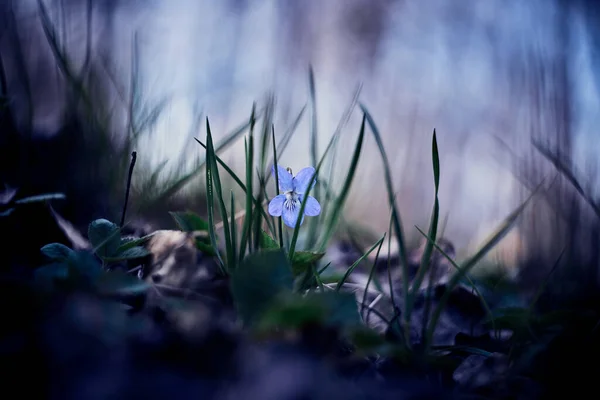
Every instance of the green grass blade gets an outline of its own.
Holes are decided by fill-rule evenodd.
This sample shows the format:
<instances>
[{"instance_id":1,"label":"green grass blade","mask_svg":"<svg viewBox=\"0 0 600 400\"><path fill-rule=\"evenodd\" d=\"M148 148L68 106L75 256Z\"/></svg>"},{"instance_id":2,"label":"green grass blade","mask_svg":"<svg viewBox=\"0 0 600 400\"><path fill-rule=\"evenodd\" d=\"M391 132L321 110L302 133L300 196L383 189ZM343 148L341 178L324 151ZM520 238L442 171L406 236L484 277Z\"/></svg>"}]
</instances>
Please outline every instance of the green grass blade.
<instances>
[{"instance_id":1,"label":"green grass blade","mask_svg":"<svg viewBox=\"0 0 600 400\"><path fill-rule=\"evenodd\" d=\"M342 278L337 284L335 290L339 291L355 268L373 251L377 248L381 248L381 246L386 235L384 234L373 246L358 259L347 269Z\"/></svg>"},{"instance_id":2,"label":"green grass blade","mask_svg":"<svg viewBox=\"0 0 600 400\"><path fill-rule=\"evenodd\" d=\"M246 253L249 237L251 230L254 197L253 196L253 175L252 171L253 159L253 134L256 120L255 119L255 104L253 104L250 120L250 131L248 140L245 144L246 156L246 183L248 187L245 189L246 201L246 213L243 226L240 246L239 261L241 262Z\"/></svg>"},{"instance_id":3,"label":"green grass blade","mask_svg":"<svg viewBox=\"0 0 600 400\"><path fill-rule=\"evenodd\" d=\"M299 224L302 218L307 200L313 185L312 186L312 182L308 187L306 192L303 195L303 199L296 222L290 245L290 247L288 255L291 263L294 254L299 232L300 225ZM333 146L335 142L336 136L334 135L330 140L327 147L320 160L310 181L313 182L317 179L317 177L326 157Z\"/></svg>"},{"instance_id":4,"label":"green grass blade","mask_svg":"<svg viewBox=\"0 0 600 400\"><path fill-rule=\"evenodd\" d=\"M262 220L263 214L259 213L255 213L253 216L254 232L254 247L255 251L259 250L261 230L262 230ZM265 199L267 199L266 192L265 181L261 173L257 170L258 179L259 183L258 203L262 204ZM265 223L273 222L269 218L265 218Z\"/></svg>"},{"instance_id":5,"label":"green grass blade","mask_svg":"<svg viewBox=\"0 0 600 400\"><path fill-rule=\"evenodd\" d=\"M270 95L267 104L265 108L265 115L263 119L263 127L261 131L260 142L260 159L259 170L262 172L266 171L268 148L269 150L269 142L271 138L271 131L273 124L273 119L275 108L274 97Z\"/></svg>"},{"instance_id":6,"label":"green grass blade","mask_svg":"<svg viewBox=\"0 0 600 400\"><path fill-rule=\"evenodd\" d=\"M319 251L322 252L326 247L333 233L343 208L353 181L360 156L362 148L365 130L365 124L366 118L364 113L359 134L355 147L350 167L340 194L336 200L333 207L333 211L327 221L325 227L325 231L322 237Z\"/></svg>"},{"instance_id":7,"label":"green grass blade","mask_svg":"<svg viewBox=\"0 0 600 400\"><path fill-rule=\"evenodd\" d=\"M389 203L392 209L393 228L396 235L402 268L403 276L409 276L408 269L408 259L406 249L403 229L400 214L396 202L389 162L379 131L370 113L364 105L360 104L361 109L365 113L367 121L370 127L379 150L384 169L384 175ZM405 297L405 306L408 304L407 299L409 291L409 285L408 280L403 279L403 294ZM409 333L409 327L406 323L404 327L406 332ZM407 333L405 337L410 337Z\"/></svg>"},{"instance_id":8,"label":"green grass blade","mask_svg":"<svg viewBox=\"0 0 600 400\"><path fill-rule=\"evenodd\" d=\"M281 155L287 147L292 137L300 123L305 111L306 111L306 104L301 110L296 118L290 127L286 131L283 136L283 137L278 146L277 151ZM273 175L267 173L266 178L266 184L268 184ZM275 161L273 158L268 165L272 165ZM275 142L273 139L273 143Z\"/></svg>"},{"instance_id":9,"label":"green grass blade","mask_svg":"<svg viewBox=\"0 0 600 400\"><path fill-rule=\"evenodd\" d=\"M237 260L237 224L235 218L235 204L234 193L232 189L230 192L230 223L231 235L232 249L231 251L233 260ZM242 247L239 252L242 253L244 249ZM240 260L244 257L240 254Z\"/></svg>"},{"instance_id":10,"label":"green grass blade","mask_svg":"<svg viewBox=\"0 0 600 400\"><path fill-rule=\"evenodd\" d=\"M205 160L199 163L193 170L172 182L167 183L167 188L154 199L153 201L158 203L163 202L174 195L176 193L192 179L198 175L202 171L206 164L207 160ZM218 145L215 151L215 154L230 146L233 143L249 128L251 122L247 122L234 130ZM195 137L194 139L200 143Z\"/></svg>"},{"instance_id":11,"label":"green grass blade","mask_svg":"<svg viewBox=\"0 0 600 400\"><path fill-rule=\"evenodd\" d=\"M219 174L215 151L213 145L209 121L207 117L206 123L207 135L207 169L210 169L210 174L206 174L212 178L215 191L223 225L226 244L227 266L227 270L232 270L235 268L236 262L235 258L233 257L230 228L226 209L223 197L222 189Z\"/></svg>"},{"instance_id":12,"label":"green grass blade","mask_svg":"<svg viewBox=\"0 0 600 400\"><path fill-rule=\"evenodd\" d=\"M471 287L476 293L481 301L484 308L490 319L492 326L492 330L495 331L496 330L494 317L491 309L486 301L484 297L471 279L468 274L465 273L464 276L467 280ZM440 247L418 227L416 226L414 227L426 238L429 243L433 243L433 245L453 266L457 271L461 271L461 267ZM426 337L427 333L425 332L424 336L426 343L431 344L431 338Z\"/></svg>"},{"instance_id":13,"label":"green grass blade","mask_svg":"<svg viewBox=\"0 0 600 400\"><path fill-rule=\"evenodd\" d=\"M479 261L509 232L520 215L533 197L540 189L545 181L542 181L525 201L510 214L499 227L474 255L466 261L452 277L446 287L447 288L439 303L435 309L428 328L427 335L430 344L441 314L445 307L452 291L456 286L476 264Z\"/></svg>"},{"instance_id":14,"label":"green grass blade","mask_svg":"<svg viewBox=\"0 0 600 400\"><path fill-rule=\"evenodd\" d=\"M216 160L225 170L245 193L248 193L246 186L244 184L234 172L217 156L215 156ZM261 204L252 196L255 208L266 218L266 213L263 208ZM206 149L207 147L206 145L196 138L193 139ZM273 230L274 232L274 227Z\"/></svg>"},{"instance_id":15,"label":"green grass blade","mask_svg":"<svg viewBox=\"0 0 600 400\"><path fill-rule=\"evenodd\" d=\"M351 102L339 121L334 134L337 138L335 142L330 163L328 167L329 171L329 175L327 181L326 181L329 187L333 187L334 181L334 170L336 163L337 153L340 133L347 124L357 104L363 86L359 84L355 91ZM326 188L326 200L323 205L322 210L322 217L327 218L330 208L330 204L327 200L328 192ZM320 182L324 181L320 178Z\"/></svg>"},{"instance_id":16,"label":"green grass blade","mask_svg":"<svg viewBox=\"0 0 600 400\"><path fill-rule=\"evenodd\" d=\"M209 234L211 245L215 252L219 263L220 270L224 275L228 273L226 266L223 260L218 247L214 216L214 194L211 163L208 163L205 173L206 179L207 205L207 209L209 229ZM206 150L207 160L215 153L210 145Z\"/></svg>"},{"instance_id":17,"label":"green grass blade","mask_svg":"<svg viewBox=\"0 0 600 400\"><path fill-rule=\"evenodd\" d=\"M391 265L391 240L392 236L391 234L393 226L393 213L391 213L390 216L388 228L388 234L387 265L387 273L390 299L394 312L398 312L399 308L397 304L394 292L392 276ZM399 318L395 318L391 321L394 323L397 330L401 335L402 338L404 338L403 346L408 346L406 340L406 336L402 333L402 329Z\"/></svg>"},{"instance_id":18,"label":"green grass blade","mask_svg":"<svg viewBox=\"0 0 600 400\"><path fill-rule=\"evenodd\" d=\"M434 128L432 143L432 158L435 190L434 207L432 212L428 236L432 241L427 241L417 275L413 281L413 286L411 292L407 298L408 302L405 314L405 321L409 322L411 317L414 300L417 296L421 285L430 267L431 256L437 233L439 214L439 205L438 196L440 176L440 171L439 156L435 129ZM428 305L426 304L425 317L426 319L429 312ZM428 295L425 303L429 303L430 296ZM425 333L426 323L423 326L423 333Z\"/></svg>"},{"instance_id":19,"label":"green grass blade","mask_svg":"<svg viewBox=\"0 0 600 400\"><path fill-rule=\"evenodd\" d=\"M269 197L267 192L266 183L266 178L257 172L260 188L261 191L263 195L263 197L266 201L268 204ZM265 217L265 222L266 222L271 233L274 237L278 235L277 234L275 230L275 226L277 225L275 218L271 215L268 215L268 218ZM264 218L265 214L263 214Z\"/></svg>"},{"instance_id":20,"label":"green grass blade","mask_svg":"<svg viewBox=\"0 0 600 400\"><path fill-rule=\"evenodd\" d=\"M600 202L595 201L583 188L572 169L563 161L559 155L554 154L540 143L534 140L532 140L534 146L544 157L548 159L561 174L567 178L567 179L582 197L590 206L598 217L600 218Z\"/></svg>"},{"instance_id":21,"label":"green grass blade","mask_svg":"<svg viewBox=\"0 0 600 400\"><path fill-rule=\"evenodd\" d=\"M275 176L276 196L280 194L278 182L279 182L278 175L278 171L277 164L278 166L277 151L275 137L275 132L273 127L272 132L273 161ZM277 218L278 237L280 248L284 248L283 234L283 230L282 217ZM265 180L265 186L268 179L269 173Z\"/></svg>"},{"instance_id":22,"label":"green grass blade","mask_svg":"<svg viewBox=\"0 0 600 400\"><path fill-rule=\"evenodd\" d=\"M317 105L315 83L314 72L312 66L309 66L309 101L311 113L310 116L309 144L310 152L311 165L317 165L318 159L318 140ZM317 220L307 221L308 229L306 244L308 247L312 247L315 243L317 236ZM320 198L320 186L316 185L314 189L314 197L318 199Z\"/></svg>"},{"instance_id":23,"label":"green grass blade","mask_svg":"<svg viewBox=\"0 0 600 400\"><path fill-rule=\"evenodd\" d=\"M368 289L373 278L374 273L376 269L377 262L379 258L380 250L386 235L384 234L379 242L377 250L376 256L371 266L367 282L364 289L363 298L361 303L361 307L360 314L362 316L364 311L364 307L367 299ZM364 321L367 322L369 315Z\"/></svg>"}]
</instances>

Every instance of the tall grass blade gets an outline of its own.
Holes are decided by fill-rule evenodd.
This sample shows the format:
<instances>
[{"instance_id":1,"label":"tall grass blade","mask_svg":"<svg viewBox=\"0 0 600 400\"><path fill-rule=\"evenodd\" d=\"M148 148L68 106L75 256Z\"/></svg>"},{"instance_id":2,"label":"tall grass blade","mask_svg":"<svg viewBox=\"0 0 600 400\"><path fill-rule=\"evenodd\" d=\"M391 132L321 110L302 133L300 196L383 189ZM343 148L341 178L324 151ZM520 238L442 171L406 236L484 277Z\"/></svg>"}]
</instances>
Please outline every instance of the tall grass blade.
<instances>
[{"instance_id":1,"label":"tall grass blade","mask_svg":"<svg viewBox=\"0 0 600 400\"><path fill-rule=\"evenodd\" d=\"M305 111L307 107L305 104L301 110L292 124L285 132L278 146L277 151L281 155L287 147L292 137L300 123ZM265 184L268 184L273 175L267 173ZM268 165L272 165L275 161L273 158Z\"/></svg>"},{"instance_id":2,"label":"tall grass blade","mask_svg":"<svg viewBox=\"0 0 600 400\"><path fill-rule=\"evenodd\" d=\"M431 267L430 265L433 246L435 242L437 233L439 214L439 205L438 196L440 176L440 171L439 156L437 144L436 132L434 128L432 143L432 159L434 178L434 184L435 190L433 211L432 212L428 236L433 241L427 241L421 261L419 269L413 282L413 286L411 292L407 298L408 304L406 308L405 317L406 324L410 321L414 300L418 294L421 285L426 274ZM428 294L426 298L426 305L424 315L425 321L423 325L423 337L425 337L426 321L429 312L431 288L431 283L428 288Z\"/></svg>"},{"instance_id":3,"label":"tall grass blade","mask_svg":"<svg viewBox=\"0 0 600 400\"><path fill-rule=\"evenodd\" d=\"M484 297L479 290L475 284L471 279L468 274L465 273L464 276L467 280L471 288L475 291L481 302L486 312L490 319L492 326L492 330L495 331L496 330L494 316L489 306ZM419 227L415 226L415 227L424 237L429 243L433 243L433 245L453 266L457 271L461 271L461 267L440 247L425 233ZM423 337L424 337L426 343L430 345L430 338L426 338L426 332Z\"/></svg>"},{"instance_id":4,"label":"tall grass blade","mask_svg":"<svg viewBox=\"0 0 600 400\"><path fill-rule=\"evenodd\" d=\"M228 272L219 250L217 242L216 226L214 216L214 194L212 172L213 174L211 163L209 163L205 171L206 181L207 203L207 209L209 230L209 234L211 245L215 252L218 260L220 269L225 276ZM206 156L208 160L211 157L214 151L210 145L206 149Z\"/></svg>"},{"instance_id":5,"label":"tall grass blade","mask_svg":"<svg viewBox=\"0 0 600 400\"><path fill-rule=\"evenodd\" d=\"M329 187L333 187L334 181L334 170L336 163L340 132L347 124L357 104L362 89L362 85L358 85L354 93L352 100L348 107L344 112L334 132L334 136L337 138L335 142L330 162L328 167L329 171L329 176L326 182ZM323 205L322 210L322 217L327 218L330 208L330 202L327 200L328 192L326 188L326 200ZM323 179L320 179L320 184L323 184Z\"/></svg>"},{"instance_id":6,"label":"tall grass blade","mask_svg":"<svg viewBox=\"0 0 600 400\"><path fill-rule=\"evenodd\" d=\"M318 161L318 136L317 107L315 83L314 72L312 66L309 66L309 101L311 108L310 123L309 138L309 142L311 165L316 165ZM312 219L307 222L308 230L306 241L306 245L310 248L314 245L317 238L317 221ZM314 195L318 200L320 197L320 186L316 185L314 189Z\"/></svg>"},{"instance_id":7,"label":"tall grass blade","mask_svg":"<svg viewBox=\"0 0 600 400\"><path fill-rule=\"evenodd\" d=\"M337 284L335 290L339 291L356 267L370 254L377 248L381 248L381 246L386 235L384 234L373 246L358 259L348 268L340 280Z\"/></svg>"},{"instance_id":8,"label":"tall grass blade","mask_svg":"<svg viewBox=\"0 0 600 400\"><path fill-rule=\"evenodd\" d=\"M276 187L276 196L280 194L278 182L279 182L278 175L278 170L277 165L278 167L277 151L275 137L275 132L273 127L272 132L273 161L275 175ZM278 231L277 231L280 248L284 248L283 233L283 229L282 218L281 216L277 218L277 225ZM265 186L268 179L269 173L265 180Z\"/></svg>"},{"instance_id":9,"label":"tall grass blade","mask_svg":"<svg viewBox=\"0 0 600 400\"><path fill-rule=\"evenodd\" d=\"M386 234L384 234L381 239L377 248L377 252L374 260L371 266L367 282L365 286L362 300L361 305L360 315L363 316L364 309L367 299L368 289L373 278L373 277L379 257L380 252L382 244L385 239ZM368 322L369 318L368 314L366 319L365 317L365 322Z\"/></svg>"},{"instance_id":10,"label":"tall grass blade","mask_svg":"<svg viewBox=\"0 0 600 400\"><path fill-rule=\"evenodd\" d=\"M360 106L365 115L374 137L383 163L386 188L389 203L392 209L392 216L394 231L396 235L402 268L403 276L409 276L408 265L408 259L406 249L403 229L400 214L396 204L395 193L393 186L390 164L378 129L370 113L364 105L360 103ZM406 307L408 303L407 299L409 291L409 285L408 280L403 279L403 294L405 297L405 308L404 312L406 312ZM406 337L410 337L410 327L405 323Z\"/></svg>"},{"instance_id":11,"label":"tall grass blade","mask_svg":"<svg viewBox=\"0 0 600 400\"><path fill-rule=\"evenodd\" d=\"M232 246L231 251L233 260L237 260L237 227L235 207L235 202L234 193L232 189L230 192L230 220L231 238ZM243 254L244 249L240 247L240 260L243 259L242 252Z\"/></svg>"},{"instance_id":12,"label":"tall grass blade","mask_svg":"<svg viewBox=\"0 0 600 400\"><path fill-rule=\"evenodd\" d=\"M572 169L563 161L559 155L554 154L540 143L538 141L532 140L534 146L544 157L548 159L561 174L567 178L567 179L582 197L591 207L597 216L600 218L600 203L592 198L583 188Z\"/></svg>"},{"instance_id":13,"label":"tall grass blade","mask_svg":"<svg viewBox=\"0 0 600 400\"><path fill-rule=\"evenodd\" d=\"M253 175L252 171L253 161L253 135L255 123L255 104L253 104L250 120L250 133L245 147L246 153L246 180L247 188L245 189L246 201L246 213L243 226L240 246L239 261L241 262L246 253L246 250L248 246L248 241L251 230L254 197L253 196Z\"/></svg>"},{"instance_id":14,"label":"tall grass blade","mask_svg":"<svg viewBox=\"0 0 600 400\"><path fill-rule=\"evenodd\" d=\"M446 290L441 299L434 312L427 331L428 342L432 343L431 341L441 314L445 308L451 293L454 288L466 275L496 244L500 242L511 229L518 218L533 197L540 189L545 181L542 181L524 202L511 213L491 236L472 257L465 261L459 269L451 278L446 286Z\"/></svg>"},{"instance_id":15,"label":"tall grass blade","mask_svg":"<svg viewBox=\"0 0 600 400\"><path fill-rule=\"evenodd\" d=\"M213 148L212 136L209 122L207 117L206 123L207 135L207 170L210 170L210 173L207 173L207 178L210 177L214 186L215 192L221 215L221 219L223 222L224 233L226 245L227 265L227 270L234 270L236 263L236 261L233 255L231 239L231 235L227 212L224 201L217 163L215 157L216 157L214 147Z\"/></svg>"},{"instance_id":16,"label":"tall grass blade","mask_svg":"<svg viewBox=\"0 0 600 400\"><path fill-rule=\"evenodd\" d=\"M343 208L353 181L360 156L362 148L365 130L365 124L366 118L364 113L359 134L355 147L349 170L340 194L336 199L333 206L333 210L327 221L324 229L324 233L321 240L321 244L319 248L319 252L322 252L326 247L333 233Z\"/></svg>"},{"instance_id":17,"label":"tall grass blade","mask_svg":"<svg viewBox=\"0 0 600 400\"><path fill-rule=\"evenodd\" d=\"M245 193L248 193L246 186L234 172L217 156L215 155L216 160L221 167L225 170ZM252 196L255 208L268 220L266 216L266 212L265 212L261 203L258 203L258 200L253 197ZM193 139L198 143L205 149L208 147L206 145L196 138ZM274 228L270 227L271 230L274 231Z\"/></svg>"},{"instance_id":18,"label":"tall grass blade","mask_svg":"<svg viewBox=\"0 0 600 400\"><path fill-rule=\"evenodd\" d=\"M333 146L335 142L337 136L334 135L330 140L327 147L320 160L317 166L313 175L310 180L311 184L309 184L306 191L303 195L303 197L293 233L290 245L288 256L292 262L299 233L300 223L304 214L305 206L311 190L313 186L318 186L313 184L313 182L316 182L317 177L326 157Z\"/></svg>"},{"instance_id":19,"label":"tall grass blade","mask_svg":"<svg viewBox=\"0 0 600 400\"><path fill-rule=\"evenodd\" d=\"M262 204L267 197L265 196L266 190L264 179L261 178L266 168L267 152L273 124L274 104L274 99L271 95L267 104L264 118L263 119L263 127L261 131L260 143L259 166L257 169L257 174L259 177L259 188L257 196L258 203ZM260 240L263 214L259 213L255 213L252 217L252 222L254 225L254 249L258 251L260 244ZM265 219L268 223L270 219L266 218Z\"/></svg>"},{"instance_id":20,"label":"tall grass blade","mask_svg":"<svg viewBox=\"0 0 600 400\"><path fill-rule=\"evenodd\" d=\"M200 173L208 160L205 160L198 164L192 171L180 178L179 178L173 182L169 183L167 188L155 198L154 202L162 202L170 198L176 193L192 179ZM216 148L215 153L217 153L228 147L238 139L250 126L250 122L247 122L230 133ZM200 142L196 138L196 141Z\"/></svg>"}]
</instances>

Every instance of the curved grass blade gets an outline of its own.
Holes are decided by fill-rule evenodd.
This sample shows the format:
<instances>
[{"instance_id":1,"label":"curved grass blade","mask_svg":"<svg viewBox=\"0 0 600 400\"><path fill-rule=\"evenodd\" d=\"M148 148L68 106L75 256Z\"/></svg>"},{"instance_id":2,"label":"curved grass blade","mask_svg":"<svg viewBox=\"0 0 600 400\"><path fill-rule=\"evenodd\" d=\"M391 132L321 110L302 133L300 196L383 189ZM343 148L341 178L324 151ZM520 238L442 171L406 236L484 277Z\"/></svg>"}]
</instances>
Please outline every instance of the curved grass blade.
<instances>
[{"instance_id":1,"label":"curved grass blade","mask_svg":"<svg viewBox=\"0 0 600 400\"><path fill-rule=\"evenodd\" d=\"M467 280L472 288L476 293L480 299L484 308L485 308L486 312L490 318L490 321L492 325L492 330L496 332L495 322L493 314L491 309L486 301L484 297L469 276L466 273L464 276ZM433 243L433 245L453 266L457 271L461 271L461 267L440 247L419 228L416 226L414 227L426 238L429 243ZM430 338L426 338L423 336L426 340L426 343L431 343Z\"/></svg>"},{"instance_id":2,"label":"curved grass blade","mask_svg":"<svg viewBox=\"0 0 600 400\"><path fill-rule=\"evenodd\" d=\"M314 185L313 184L309 184L306 191L303 195L303 200L302 200L298 216L296 222L290 245L289 253L288 254L290 261L293 260L293 256L295 249L299 233L300 223L304 214L305 206L311 190ZM311 178L310 182L315 182L319 172L322 167L324 161L329 152L333 146L334 143L337 136L334 135L330 140L327 147L320 160L315 170L315 172Z\"/></svg>"},{"instance_id":3,"label":"curved grass blade","mask_svg":"<svg viewBox=\"0 0 600 400\"><path fill-rule=\"evenodd\" d=\"M359 84L355 90L353 97L351 102L339 121L334 134L337 138L334 147L330 163L329 164L329 175L327 183L330 187L333 187L334 179L334 169L335 163L337 156L339 133L347 124L355 108L359 98L362 88L362 84ZM322 210L323 219L327 217L330 208L329 205L329 201L327 201L328 192L325 188L326 194L326 200L323 205ZM322 179L319 181L322 182Z\"/></svg>"},{"instance_id":4,"label":"curved grass blade","mask_svg":"<svg viewBox=\"0 0 600 400\"><path fill-rule=\"evenodd\" d=\"M396 235L402 268L403 276L409 276L408 267L408 258L407 256L405 242L401 219L396 203L395 194L393 187L390 164L378 129L371 115L365 106L361 102L360 106L366 117L366 119L370 127L379 150L384 169L384 175L389 203L392 209L392 216L394 231ZM409 291L409 285L408 280L403 280L403 294L405 297L405 313L408 303L407 299ZM410 337L409 333L410 327L405 323L406 337Z\"/></svg>"},{"instance_id":5,"label":"curved grass blade","mask_svg":"<svg viewBox=\"0 0 600 400\"><path fill-rule=\"evenodd\" d=\"M253 194L253 176L252 172L253 158L253 135L255 123L255 104L253 104L250 120L250 131L248 139L245 143L246 157L246 184L249 186L245 189L246 199L246 213L242 230L239 257L239 261L241 262L246 253L246 250L248 246L248 241L251 230L253 208L252 207L254 199Z\"/></svg>"},{"instance_id":6,"label":"curved grass blade","mask_svg":"<svg viewBox=\"0 0 600 400\"><path fill-rule=\"evenodd\" d=\"M336 199L333 207L333 211L327 221L325 227L325 231L322 237L319 249L320 252L324 251L333 233L345 203L356 171L362 148L365 130L365 124L366 118L364 113L359 134L355 147L350 167L340 194Z\"/></svg>"},{"instance_id":7,"label":"curved grass blade","mask_svg":"<svg viewBox=\"0 0 600 400\"><path fill-rule=\"evenodd\" d=\"M235 206L234 193L232 189L230 192L230 211L231 215L230 218L231 240L232 246L231 250L232 256L232 260L237 260L237 231L236 227L237 225L235 215ZM240 248L240 260L243 258L244 248Z\"/></svg>"},{"instance_id":8,"label":"curved grass blade","mask_svg":"<svg viewBox=\"0 0 600 400\"><path fill-rule=\"evenodd\" d=\"M273 157L274 163L273 161L275 176L276 196L280 194L278 182L279 182L278 171L277 149L276 148L275 136L274 127L272 130L272 137ZM278 224L277 222L279 244L280 248L284 248L283 235L282 217L278 217ZM265 186L268 179L268 175L265 180Z\"/></svg>"},{"instance_id":9,"label":"curved grass blade","mask_svg":"<svg viewBox=\"0 0 600 400\"><path fill-rule=\"evenodd\" d=\"M532 140L534 146L543 156L549 160L560 173L567 178L567 179L582 197L590 206L598 217L600 217L600 202L596 202L583 188L572 169L563 161L561 159L560 155L553 154L550 150L545 147L538 141Z\"/></svg>"},{"instance_id":10,"label":"curved grass blade","mask_svg":"<svg viewBox=\"0 0 600 400\"><path fill-rule=\"evenodd\" d=\"M248 192L246 187L242 181L239 178L219 157L215 155L216 160L234 180L242 190L246 193ZM252 196L255 208L267 219L266 214L261 204ZM196 138L193 139L199 143L202 147L206 149L207 147L206 145ZM274 227L269 226L272 232L274 232Z\"/></svg>"},{"instance_id":11,"label":"curved grass blade","mask_svg":"<svg viewBox=\"0 0 600 400\"><path fill-rule=\"evenodd\" d=\"M317 106L314 73L312 65L309 65L309 95L311 110L309 138L309 142L311 165L317 165L318 143L317 137L318 133L317 122ZM307 246L312 247L316 239L317 233L317 226L316 221L310 220L308 223L308 233L306 242ZM320 197L320 186L316 185L314 189L314 195L318 200Z\"/></svg>"},{"instance_id":12,"label":"curved grass blade","mask_svg":"<svg viewBox=\"0 0 600 400\"><path fill-rule=\"evenodd\" d=\"M366 285L364 290L363 297L361 304L361 308L360 315L362 316L364 311L364 307L367 301L367 297L368 289L373 278L380 252L383 241L385 238L386 234L384 234L379 242L377 250L376 256L372 264ZM367 313L367 317L365 321L366 323L369 319L369 315Z\"/></svg>"},{"instance_id":13,"label":"curved grass blade","mask_svg":"<svg viewBox=\"0 0 600 400\"><path fill-rule=\"evenodd\" d=\"M413 305L423 280L426 274L431 267L430 265L433 246L435 242L437 233L439 214L439 203L438 198L440 175L440 169L439 156L437 144L436 132L434 128L432 143L432 159L434 179L434 189L435 187L434 203L428 235L431 241L427 241L417 275L414 280L412 290L407 297L408 303L406 307L405 318L405 322L409 324ZM429 285L424 314L424 320L422 328L422 337L425 338L426 329L428 316L430 311L431 293L431 285ZM423 348L427 349L427 342Z\"/></svg>"},{"instance_id":14,"label":"curved grass blade","mask_svg":"<svg viewBox=\"0 0 600 400\"><path fill-rule=\"evenodd\" d=\"M207 133L207 169L210 168L214 186L216 192L217 200L219 207L224 230L226 244L227 266L227 270L233 270L237 263L233 253L231 238L231 233L227 213L226 207L224 202L221 183L219 175L218 166L215 158L216 156L212 141L212 136L209 122L207 117L206 123Z\"/></svg>"},{"instance_id":15,"label":"curved grass blade","mask_svg":"<svg viewBox=\"0 0 600 400\"><path fill-rule=\"evenodd\" d=\"M206 171L207 206L208 211L209 234L211 245L216 253L221 271L225 274L228 272L217 245L217 240L214 216L214 203L213 180L212 158L214 154L214 150L212 146L212 139L210 136L210 131L207 129L207 141L208 145L206 148L206 157L208 161Z\"/></svg>"},{"instance_id":16,"label":"curved grass blade","mask_svg":"<svg viewBox=\"0 0 600 400\"><path fill-rule=\"evenodd\" d=\"M372 247L351 265L346 271L342 278L337 284L335 288L336 291L339 291L355 268L376 248L380 249L384 239L386 235L384 234Z\"/></svg>"},{"instance_id":17,"label":"curved grass blade","mask_svg":"<svg viewBox=\"0 0 600 400\"><path fill-rule=\"evenodd\" d=\"M181 189L187 183L201 172L207 162L206 158L205 160L199 163L192 171L173 182L160 194L155 198L154 202L161 202L171 197ZM217 147L215 151L215 154L226 148L239 138L249 127L252 123L247 122L230 133ZM196 141L199 141L195 138ZM203 147L207 147L203 145Z\"/></svg>"},{"instance_id":18,"label":"curved grass blade","mask_svg":"<svg viewBox=\"0 0 600 400\"><path fill-rule=\"evenodd\" d=\"M279 154L282 154L287 147L301 120L303 115L306 110L307 106L305 104L294 121L284 134L282 140L281 140L277 150ZM266 177L265 184L268 184L273 175L267 173ZM272 165L275 161L273 158L268 165Z\"/></svg>"},{"instance_id":19,"label":"curved grass blade","mask_svg":"<svg viewBox=\"0 0 600 400\"><path fill-rule=\"evenodd\" d=\"M495 232L481 247L474 256L468 259L452 277L446 286L447 288L435 310L431 319L427 332L427 337L430 344L436 327L442 312L445 308L451 293L454 288L467 273L510 231L518 218L535 194L539 191L545 181L543 180L535 189L526 200L509 215Z\"/></svg>"}]
</instances>

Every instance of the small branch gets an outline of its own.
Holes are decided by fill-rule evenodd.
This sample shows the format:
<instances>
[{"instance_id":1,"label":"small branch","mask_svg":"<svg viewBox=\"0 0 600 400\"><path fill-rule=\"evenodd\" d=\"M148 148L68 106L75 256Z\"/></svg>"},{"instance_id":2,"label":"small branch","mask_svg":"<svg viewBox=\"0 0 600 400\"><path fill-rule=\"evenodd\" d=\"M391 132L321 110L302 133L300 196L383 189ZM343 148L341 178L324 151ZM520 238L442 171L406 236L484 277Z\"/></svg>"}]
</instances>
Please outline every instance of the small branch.
<instances>
[{"instance_id":1,"label":"small branch","mask_svg":"<svg viewBox=\"0 0 600 400\"><path fill-rule=\"evenodd\" d=\"M126 189L125 201L124 203L120 226L123 227L125 220L126 213L129 197L131 185L132 176L137 157L137 154L134 150L131 155L131 161L129 169L127 184Z\"/></svg>"}]
</instances>

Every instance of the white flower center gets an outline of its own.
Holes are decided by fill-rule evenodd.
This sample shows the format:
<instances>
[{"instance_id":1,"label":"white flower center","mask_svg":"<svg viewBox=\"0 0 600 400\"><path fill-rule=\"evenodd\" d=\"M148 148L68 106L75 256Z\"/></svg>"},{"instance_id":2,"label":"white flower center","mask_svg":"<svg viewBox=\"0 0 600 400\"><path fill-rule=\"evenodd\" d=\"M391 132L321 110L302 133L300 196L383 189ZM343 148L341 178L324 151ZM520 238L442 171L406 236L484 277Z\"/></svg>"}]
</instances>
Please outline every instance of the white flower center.
<instances>
[{"instance_id":1,"label":"white flower center","mask_svg":"<svg viewBox=\"0 0 600 400\"><path fill-rule=\"evenodd\" d=\"M298 194L294 191L289 191L285 192L286 199L284 203L284 206L288 209L294 209L297 205L298 202L299 204Z\"/></svg>"}]
</instances>

